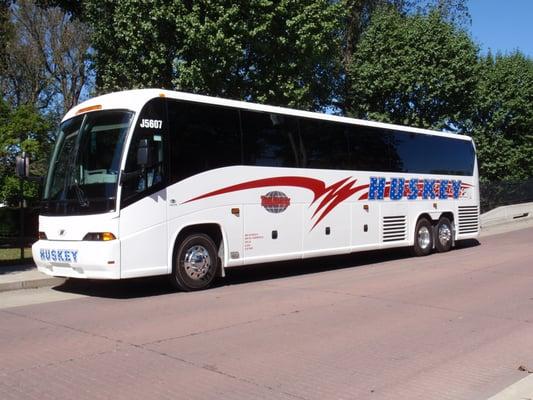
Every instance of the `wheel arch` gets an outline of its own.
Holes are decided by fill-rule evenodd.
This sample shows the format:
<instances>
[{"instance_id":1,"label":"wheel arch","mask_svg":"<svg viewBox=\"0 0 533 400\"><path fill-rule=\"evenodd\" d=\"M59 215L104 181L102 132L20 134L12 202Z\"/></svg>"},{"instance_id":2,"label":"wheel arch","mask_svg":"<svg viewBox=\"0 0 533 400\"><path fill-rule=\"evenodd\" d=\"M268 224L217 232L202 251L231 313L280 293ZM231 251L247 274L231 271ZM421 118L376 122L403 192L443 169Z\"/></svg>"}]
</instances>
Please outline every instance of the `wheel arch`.
<instances>
[{"instance_id":1,"label":"wheel arch","mask_svg":"<svg viewBox=\"0 0 533 400\"><path fill-rule=\"evenodd\" d=\"M223 277L225 276L225 265L226 261L225 257L227 253L226 247L227 239L221 225L219 223L211 221L204 221L191 224L185 225L176 230L170 241L172 247L169 253L169 260L170 272L172 272L174 265L176 252L178 245L182 239L191 234L206 234L213 240L218 250L219 267L217 274Z\"/></svg>"}]
</instances>

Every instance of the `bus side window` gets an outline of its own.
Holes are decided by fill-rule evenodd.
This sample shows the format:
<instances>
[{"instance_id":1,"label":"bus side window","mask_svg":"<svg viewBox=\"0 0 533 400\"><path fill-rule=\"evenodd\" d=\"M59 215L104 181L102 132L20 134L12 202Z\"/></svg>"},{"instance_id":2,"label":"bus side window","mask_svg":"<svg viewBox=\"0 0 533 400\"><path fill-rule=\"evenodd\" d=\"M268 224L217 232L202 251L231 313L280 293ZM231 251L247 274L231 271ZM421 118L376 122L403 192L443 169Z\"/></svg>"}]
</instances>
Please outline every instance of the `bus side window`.
<instances>
[{"instance_id":1,"label":"bus side window","mask_svg":"<svg viewBox=\"0 0 533 400\"><path fill-rule=\"evenodd\" d=\"M350 153L349 140L346 130L346 125L328 121L313 120L308 118L300 118L300 131L307 150L307 161L305 167L321 169L349 169L351 166L350 161L351 157Z\"/></svg>"},{"instance_id":2,"label":"bus side window","mask_svg":"<svg viewBox=\"0 0 533 400\"><path fill-rule=\"evenodd\" d=\"M348 128L350 137L351 155L352 168L356 170L367 171L390 171L391 166L390 156L390 152L387 133L380 129L376 128L353 125Z\"/></svg>"},{"instance_id":3,"label":"bus side window","mask_svg":"<svg viewBox=\"0 0 533 400\"><path fill-rule=\"evenodd\" d=\"M174 183L208 170L241 164L241 141L238 111L233 108L197 103L170 100L168 109L170 130L169 140L171 156L171 182Z\"/></svg>"},{"instance_id":4,"label":"bus side window","mask_svg":"<svg viewBox=\"0 0 533 400\"><path fill-rule=\"evenodd\" d=\"M474 164L474 156L473 147L470 141L456 140L450 138L431 135L415 134L407 132L396 131L394 134L394 139L392 151L398 158L403 160L403 171L411 173L441 174L458 175L472 175Z\"/></svg>"},{"instance_id":5,"label":"bus side window","mask_svg":"<svg viewBox=\"0 0 533 400\"><path fill-rule=\"evenodd\" d=\"M301 137L299 133L297 117L262 112L246 111L242 110L241 115L243 138L244 165L250 165L280 167L303 167L306 156Z\"/></svg>"},{"instance_id":6,"label":"bus side window","mask_svg":"<svg viewBox=\"0 0 533 400\"><path fill-rule=\"evenodd\" d=\"M158 190L162 188L166 177L165 166L165 158L164 143L166 140L166 113L164 99L156 98L147 103L139 115L133 135L131 139L126 159L125 172L129 174L134 173L138 173L137 179L129 179L123 182L122 199L133 201L144 196L146 191ZM146 140L148 144L150 153L148 158L150 162L142 169L137 163L137 151L142 140Z\"/></svg>"}]
</instances>

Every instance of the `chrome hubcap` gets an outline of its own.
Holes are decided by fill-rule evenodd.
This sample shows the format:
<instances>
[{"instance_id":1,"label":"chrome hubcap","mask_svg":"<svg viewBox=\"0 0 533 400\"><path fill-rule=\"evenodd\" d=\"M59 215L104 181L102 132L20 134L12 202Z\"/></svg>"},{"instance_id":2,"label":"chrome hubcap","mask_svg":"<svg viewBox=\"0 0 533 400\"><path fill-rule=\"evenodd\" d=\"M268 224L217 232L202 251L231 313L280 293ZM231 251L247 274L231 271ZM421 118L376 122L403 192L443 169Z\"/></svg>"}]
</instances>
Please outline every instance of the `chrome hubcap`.
<instances>
[{"instance_id":1,"label":"chrome hubcap","mask_svg":"<svg viewBox=\"0 0 533 400\"><path fill-rule=\"evenodd\" d=\"M439 241L441 245L446 246L449 242L451 239L452 234L449 226L445 224L441 224L443 225L440 225L438 231L438 235Z\"/></svg>"},{"instance_id":2,"label":"chrome hubcap","mask_svg":"<svg viewBox=\"0 0 533 400\"><path fill-rule=\"evenodd\" d=\"M189 248L186 252L184 258L184 267L187 274L191 279L198 280L204 278L210 270L211 263L211 259L207 250L207 249L200 245L196 245Z\"/></svg>"},{"instance_id":3,"label":"chrome hubcap","mask_svg":"<svg viewBox=\"0 0 533 400\"><path fill-rule=\"evenodd\" d=\"M420 248L425 249L430 245L431 239L431 235L429 230L426 226L422 226L418 231L418 244Z\"/></svg>"}]
</instances>

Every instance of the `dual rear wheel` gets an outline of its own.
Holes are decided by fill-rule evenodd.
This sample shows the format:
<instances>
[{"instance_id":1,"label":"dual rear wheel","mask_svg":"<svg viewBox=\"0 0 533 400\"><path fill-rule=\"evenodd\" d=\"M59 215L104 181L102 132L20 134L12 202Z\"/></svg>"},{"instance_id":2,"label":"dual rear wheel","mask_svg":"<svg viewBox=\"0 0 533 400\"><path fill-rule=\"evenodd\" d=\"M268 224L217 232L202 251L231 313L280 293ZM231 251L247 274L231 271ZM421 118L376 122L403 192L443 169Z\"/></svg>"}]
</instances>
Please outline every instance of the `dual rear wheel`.
<instances>
[{"instance_id":1,"label":"dual rear wheel","mask_svg":"<svg viewBox=\"0 0 533 400\"><path fill-rule=\"evenodd\" d=\"M446 217L441 217L436 226L433 226L429 220L425 218L420 218L417 223L415 229L415 234L413 252L416 256L424 256L430 254L434 246L438 252L445 252L451 249L453 237L453 229L451 221Z\"/></svg>"}]
</instances>

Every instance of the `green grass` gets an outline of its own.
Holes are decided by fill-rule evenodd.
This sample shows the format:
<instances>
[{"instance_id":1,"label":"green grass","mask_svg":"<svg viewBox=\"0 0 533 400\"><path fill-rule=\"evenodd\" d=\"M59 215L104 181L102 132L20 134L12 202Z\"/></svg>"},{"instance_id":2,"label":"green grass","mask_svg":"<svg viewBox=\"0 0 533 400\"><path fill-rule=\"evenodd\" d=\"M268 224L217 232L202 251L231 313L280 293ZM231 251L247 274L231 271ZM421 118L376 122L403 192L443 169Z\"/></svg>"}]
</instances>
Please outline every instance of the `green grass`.
<instances>
[{"instance_id":1,"label":"green grass","mask_svg":"<svg viewBox=\"0 0 533 400\"><path fill-rule=\"evenodd\" d=\"M0 249L0 262L12 261L16 261L20 260L20 249L16 248L12 248L14 249ZM24 258L27 259L31 259L32 255L31 250L31 248L25 248L24 251Z\"/></svg>"}]
</instances>

